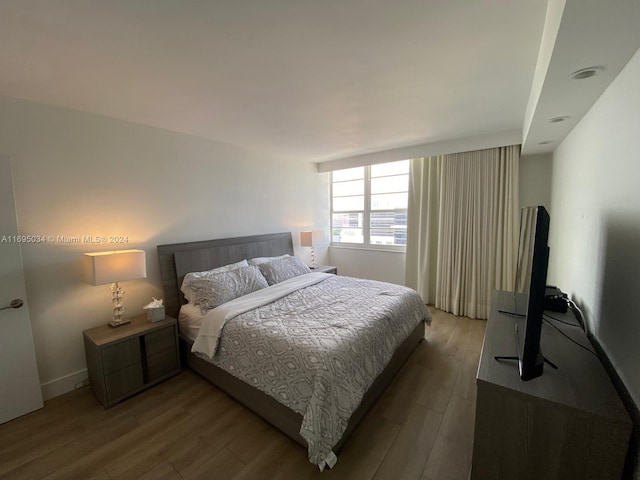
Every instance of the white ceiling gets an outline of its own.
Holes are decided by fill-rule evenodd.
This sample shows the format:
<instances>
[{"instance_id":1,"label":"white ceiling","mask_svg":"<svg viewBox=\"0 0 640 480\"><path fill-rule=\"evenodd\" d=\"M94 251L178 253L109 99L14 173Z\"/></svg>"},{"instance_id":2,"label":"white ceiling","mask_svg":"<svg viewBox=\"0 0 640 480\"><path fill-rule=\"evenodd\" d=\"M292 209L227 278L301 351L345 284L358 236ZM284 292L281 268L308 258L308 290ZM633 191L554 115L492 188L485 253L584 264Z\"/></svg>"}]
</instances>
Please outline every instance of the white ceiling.
<instances>
[{"instance_id":1,"label":"white ceiling","mask_svg":"<svg viewBox=\"0 0 640 480\"><path fill-rule=\"evenodd\" d=\"M561 142L620 72L640 47L640 0L550 0L542 44L523 128L523 154L545 153L554 150ZM570 74L587 67L599 67L603 70L596 76L583 80L571 80ZM549 120L559 117L569 117L564 121L555 124Z\"/></svg>"},{"instance_id":2,"label":"white ceiling","mask_svg":"<svg viewBox=\"0 0 640 480\"><path fill-rule=\"evenodd\" d=\"M545 126L543 102L554 102L552 82L543 74L536 96L532 92L548 2L540 0L237 0L233 1L171 0L1 0L0 5L0 95L22 98L104 115L257 149L274 155L320 162L420 144L430 144L523 129L527 112L531 127L524 128L527 141L537 144L537 123ZM552 51L547 63L537 69L552 72L563 79L562 60ZM579 5L608 4L599 0L568 0L578 24L583 13ZM565 37L564 56L582 45ZM562 17L559 32L552 32L560 43L566 18ZM616 0L625 5L640 4L637 0ZM638 43L620 66L618 72L638 47ZM591 62L586 54L579 60Z\"/></svg>"}]
</instances>

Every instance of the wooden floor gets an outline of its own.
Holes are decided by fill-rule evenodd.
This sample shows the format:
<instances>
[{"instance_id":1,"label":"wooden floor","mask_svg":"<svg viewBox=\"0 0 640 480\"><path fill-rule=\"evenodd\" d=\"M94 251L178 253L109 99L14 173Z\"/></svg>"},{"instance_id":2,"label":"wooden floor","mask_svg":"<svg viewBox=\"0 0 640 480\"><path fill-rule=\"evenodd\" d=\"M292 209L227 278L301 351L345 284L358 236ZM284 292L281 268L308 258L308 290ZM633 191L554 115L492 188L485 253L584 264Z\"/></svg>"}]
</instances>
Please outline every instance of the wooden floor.
<instances>
[{"instance_id":1,"label":"wooden floor","mask_svg":"<svg viewBox=\"0 0 640 480\"><path fill-rule=\"evenodd\" d=\"M475 376L486 322L454 316L433 310L433 325L427 328L427 336L390 386L347 442L334 469L321 473L307 461L305 450L189 370L108 410L104 410L87 387L48 401L44 409L0 426L0 478L19 479L167 480L172 479L348 479L467 480L470 467L475 409Z\"/></svg>"}]
</instances>

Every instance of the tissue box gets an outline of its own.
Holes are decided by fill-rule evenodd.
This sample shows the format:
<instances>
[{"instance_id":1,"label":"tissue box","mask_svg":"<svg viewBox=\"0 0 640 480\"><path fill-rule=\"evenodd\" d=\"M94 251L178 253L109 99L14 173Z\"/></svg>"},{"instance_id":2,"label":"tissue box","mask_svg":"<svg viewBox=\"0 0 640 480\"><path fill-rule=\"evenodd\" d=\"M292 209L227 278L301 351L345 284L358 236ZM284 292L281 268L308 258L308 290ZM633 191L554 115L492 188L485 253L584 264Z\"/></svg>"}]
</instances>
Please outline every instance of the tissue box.
<instances>
[{"instance_id":1,"label":"tissue box","mask_svg":"<svg viewBox=\"0 0 640 480\"><path fill-rule=\"evenodd\" d=\"M149 322L156 322L161 321L165 319L165 310L164 305L160 307L148 308L147 311L147 318Z\"/></svg>"}]
</instances>

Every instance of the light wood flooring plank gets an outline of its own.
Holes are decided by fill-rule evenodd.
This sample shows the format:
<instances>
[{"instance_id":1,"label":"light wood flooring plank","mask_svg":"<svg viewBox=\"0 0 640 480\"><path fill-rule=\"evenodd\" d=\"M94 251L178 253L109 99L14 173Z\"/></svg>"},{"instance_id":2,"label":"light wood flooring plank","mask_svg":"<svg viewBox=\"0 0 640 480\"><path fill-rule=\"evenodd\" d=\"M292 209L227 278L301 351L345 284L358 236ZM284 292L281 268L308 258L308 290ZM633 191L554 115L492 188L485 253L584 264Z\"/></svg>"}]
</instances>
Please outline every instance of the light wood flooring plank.
<instances>
[{"instance_id":1,"label":"light wood flooring plank","mask_svg":"<svg viewBox=\"0 0 640 480\"><path fill-rule=\"evenodd\" d=\"M471 340L469 345L469 349L474 351L481 352L485 334L486 326L486 320L474 320L473 322L471 334Z\"/></svg>"},{"instance_id":2,"label":"light wood flooring plank","mask_svg":"<svg viewBox=\"0 0 640 480\"><path fill-rule=\"evenodd\" d=\"M160 435L156 436L153 440L136 446L130 450L116 462L108 468L107 472L112 480L135 480L162 462L181 445L191 440L194 431L198 431L203 423L211 424L219 415L215 407L220 404L217 396L198 397L200 401L192 406L200 405L197 410L199 414L186 416L180 421L174 423Z\"/></svg>"},{"instance_id":3,"label":"light wood flooring plank","mask_svg":"<svg viewBox=\"0 0 640 480\"><path fill-rule=\"evenodd\" d=\"M157 465L152 469L142 476L138 477L138 480L183 480L182 478L168 461L165 460ZM108 477L110 480L114 479Z\"/></svg>"},{"instance_id":4,"label":"light wood flooring plank","mask_svg":"<svg viewBox=\"0 0 640 480\"><path fill-rule=\"evenodd\" d=\"M100 447L52 474L44 477L48 480L65 480L71 478L86 478L104 467L116 462L132 448L146 441L153 441L153 437L161 432L174 422L184 417L186 411L180 406L174 406L152 421L131 431L120 437Z\"/></svg>"},{"instance_id":5,"label":"light wood flooring plank","mask_svg":"<svg viewBox=\"0 0 640 480\"><path fill-rule=\"evenodd\" d=\"M101 429L89 433L68 444L61 444L54 450L34 460L23 464L9 473L8 478L15 480L28 480L39 479L56 472L89 454L95 450L123 436L137 428L138 424L135 418L130 416L119 416L110 424ZM98 465L99 469L104 469L106 465Z\"/></svg>"},{"instance_id":6,"label":"light wood flooring plank","mask_svg":"<svg viewBox=\"0 0 640 480\"><path fill-rule=\"evenodd\" d=\"M194 431L193 438L178 446L175 451L169 453L168 459L180 474L184 476L192 475L201 465L206 463L214 456L223 449L242 432L251 421L253 415L248 412L241 405L235 405L226 411L220 412L219 416L209 423L202 423L200 427Z\"/></svg>"},{"instance_id":7,"label":"light wood flooring plank","mask_svg":"<svg viewBox=\"0 0 640 480\"><path fill-rule=\"evenodd\" d=\"M458 317L452 315L430 307L430 311L432 315L432 324L426 329L425 338L430 341L438 351L442 351L448 340L451 336L458 322Z\"/></svg>"},{"instance_id":8,"label":"light wood flooring plank","mask_svg":"<svg viewBox=\"0 0 640 480\"><path fill-rule=\"evenodd\" d=\"M80 421L73 421L73 422L62 424L57 428L48 428L35 432L27 438L19 438L14 445L8 444L0 453L0 475L1 475L23 464L36 459L53 451L60 446L71 442L85 433Z\"/></svg>"},{"instance_id":9,"label":"light wood flooring plank","mask_svg":"<svg viewBox=\"0 0 640 480\"><path fill-rule=\"evenodd\" d=\"M273 440L240 471L237 475L233 477L233 480L254 480L271 479L277 476L284 461L293 454L300 453L293 441L283 435L278 434Z\"/></svg>"},{"instance_id":10,"label":"light wood flooring plank","mask_svg":"<svg viewBox=\"0 0 640 480\"><path fill-rule=\"evenodd\" d=\"M181 475L184 480L207 480L215 478L217 480L230 480L244 468L245 464L241 461L228 449L224 448L215 455L199 465L196 469L181 472Z\"/></svg>"},{"instance_id":11,"label":"light wood flooring plank","mask_svg":"<svg viewBox=\"0 0 640 480\"><path fill-rule=\"evenodd\" d=\"M348 441L339 456L339 460L334 468L322 476L330 480L337 479L369 479L373 477L400 431L400 426L382 417L369 415L363 422Z\"/></svg>"},{"instance_id":12,"label":"light wood flooring plank","mask_svg":"<svg viewBox=\"0 0 640 480\"><path fill-rule=\"evenodd\" d=\"M90 478L89 480L110 480L108 475L104 471Z\"/></svg>"},{"instance_id":13,"label":"light wood flooring plank","mask_svg":"<svg viewBox=\"0 0 640 480\"><path fill-rule=\"evenodd\" d=\"M423 382L419 385L420 391L417 397L416 402L438 413L444 414L454 390L462 367L462 362L456 359L450 359L450 361L439 366L433 366L423 367L425 371L425 377Z\"/></svg>"},{"instance_id":14,"label":"light wood flooring plank","mask_svg":"<svg viewBox=\"0 0 640 480\"><path fill-rule=\"evenodd\" d=\"M78 411L85 411L99 405L98 400L92 395L87 395L89 389L85 387L47 401L45 407L32 413L16 419L0 426L0 451L19 442L26 442L39 432L49 431L77 420L77 416L71 414L73 410Z\"/></svg>"},{"instance_id":15,"label":"light wood flooring plank","mask_svg":"<svg viewBox=\"0 0 640 480\"><path fill-rule=\"evenodd\" d=\"M455 358L461 360L463 360L470 345L471 339L472 323L474 321L464 317L456 317L456 325L447 341L444 345L444 352L446 356Z\"/></svg>"},{"instance_id":16,"label":"light wood flooring plank","mask_svg":"<svg viewBox=\"0 0 640 480\"><path fill-rule=\"evenodd\" d=\"M250 416L249 421L239 434L228 444L227 448L238 458L243 462L248 463L269 444L275 433L271 426L257 416Z\"/></svg>"},{"instance_id":17,"label":"light wood flooring plank","mask_svg":"<svg viewBox=\"0 0 640 480\"><path fill-rule=\"evenodd\" d=\"M436 442L423 472L424 476L441 480L467 480L470 468L473 443L473 432L475 413L475 402L453 395L451 401L443 419L441 427Z\"/></svg>"},{"instance_id":18,"label":"light wood flooring plank","mask_svg":"<svg viewBox=\"0 0 640 480\"><path fill-rule=\"evenodd\" d=\"M380 467L373 478L377 480L393 480L397 479L416 480L420 479L437 435L443 416L416 403L411 409L406 421L396 437Z\"/></svg>"},{"instance_id":19,"label":"light wood flooring plank","mask_svg":"<svg viewBox=\"0 0 640 480\"><path fill-rule=\"evenodd\" d=\"M482 320L463 319L467 326L468 340L464 342L464 350L457 350L456 357L464 355L463 360L459 362L458 374L449 399L439 433L423 473L424 477L442 480L467 480L470 470L473 441L473 433L475 417L475 402L476 384L475 379L486 322Z\"/></svg>"},{"instance_id":20,"label":"light wood flooring plank","mask_svg":"<svg viewBox=\"0 0 640 480\"><path fill-rule=\"evenodd\" d=\"M421 378L425 373L424 369L416 365L410 364L406 364L393 381L389 388L383 393L376 406L376 413L398 425L402 425L405 421L410 411L410 406L414 403L418 393L417 387L420 383Z\"/></svg>"}]
</instances>

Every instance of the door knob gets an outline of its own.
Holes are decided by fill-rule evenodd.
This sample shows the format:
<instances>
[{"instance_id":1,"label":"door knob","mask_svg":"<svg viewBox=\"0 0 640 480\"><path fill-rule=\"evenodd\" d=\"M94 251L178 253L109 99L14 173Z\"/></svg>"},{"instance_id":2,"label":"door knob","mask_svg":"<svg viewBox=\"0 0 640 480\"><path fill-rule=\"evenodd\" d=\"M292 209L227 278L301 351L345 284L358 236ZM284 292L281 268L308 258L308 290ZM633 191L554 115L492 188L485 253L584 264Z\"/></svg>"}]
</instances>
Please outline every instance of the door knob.
<instances>
[{"instance_id":1,"label":"door knob","mask_svg":"<svg viewBox=\"0 0 640 480\"><path fill-rule=\"evenodd\" d=\"M22 307L24 303L23 300L19 299L15 299L10 302L10 304L2 307L0 307L0 310L4 310L12 308L16 309Z\"/></svg>"}]
</instances>

